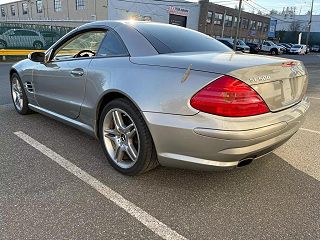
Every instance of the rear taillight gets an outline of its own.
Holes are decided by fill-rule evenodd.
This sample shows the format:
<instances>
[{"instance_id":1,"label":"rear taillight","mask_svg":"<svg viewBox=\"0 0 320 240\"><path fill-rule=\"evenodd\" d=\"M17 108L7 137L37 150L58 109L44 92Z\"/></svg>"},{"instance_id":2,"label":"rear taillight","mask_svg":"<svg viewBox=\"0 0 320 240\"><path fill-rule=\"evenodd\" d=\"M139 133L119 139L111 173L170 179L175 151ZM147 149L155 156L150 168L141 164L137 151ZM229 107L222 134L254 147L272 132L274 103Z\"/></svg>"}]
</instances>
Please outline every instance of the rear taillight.
<instances>
[{"instance_id":1,"label":"rear taillight","mask_svg":"<svg viewBox=\"0 0 320 240\"><path fill-rule=\"evenodd\" d=\"M191 98L190 103L192 107L203 112L222 116L231 117L243 117L257 115L269 112L269 109L266 104L256 91L246 84L235 78L228 76L222 76L209 84L202 89L198 92Z\"/></svg>"}]
</instances>

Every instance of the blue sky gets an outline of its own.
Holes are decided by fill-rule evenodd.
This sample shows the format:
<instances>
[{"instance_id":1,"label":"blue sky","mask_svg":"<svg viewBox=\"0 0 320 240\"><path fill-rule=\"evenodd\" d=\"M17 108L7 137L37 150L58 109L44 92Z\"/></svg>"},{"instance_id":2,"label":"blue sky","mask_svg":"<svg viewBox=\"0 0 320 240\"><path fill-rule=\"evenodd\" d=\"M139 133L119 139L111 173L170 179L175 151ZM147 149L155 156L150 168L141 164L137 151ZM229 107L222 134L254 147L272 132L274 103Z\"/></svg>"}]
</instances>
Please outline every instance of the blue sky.
<instances>
[{"instance_id":1,"label":"blue sky","mask_svg":"<svg viewBox=\"0 0 320 240\"><path fill-rule=\"evenodd\" d=\"M298 15L301 10L301 14L305 14L311 7L311 0L257 0L244 0L244 6L245 10L250 12L254 9L256 12L258 8L260 10L263 12L266 12L272 9L275 9L279 11L282 11L283 7L296 7L296 12ZM239 0L210 0L213 2L230 7L233 7L238 4ZM315 0L314 14L320 14L320 0ZM14 0L0 0L0 4L16 1ZM198 0L188 0L191 1L198 2ZM254 8L250 6L250 5L254 6Z\"/></svg>"}]
</instances>

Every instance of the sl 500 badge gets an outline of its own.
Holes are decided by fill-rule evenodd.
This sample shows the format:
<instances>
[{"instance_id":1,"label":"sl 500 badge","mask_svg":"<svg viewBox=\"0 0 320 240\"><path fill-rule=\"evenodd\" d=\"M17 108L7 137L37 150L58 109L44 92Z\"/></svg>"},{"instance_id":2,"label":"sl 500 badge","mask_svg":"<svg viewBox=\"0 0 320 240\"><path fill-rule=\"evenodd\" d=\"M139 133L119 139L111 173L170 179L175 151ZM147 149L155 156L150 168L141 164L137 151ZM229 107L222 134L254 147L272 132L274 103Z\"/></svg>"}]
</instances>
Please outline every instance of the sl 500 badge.
<instances>
[{"instance_id":1,"label":"sl 500 badge","mask_svg":"<svg viewBox=\"0 0 320 240\"><path fill-rule=\"evenodd\" d=\"M263 81L267 81L271 79L271 76L269 75L265 75L261 76L255 77L249 79L250 83L254 83Z\"/></svg>"}]
</instances>

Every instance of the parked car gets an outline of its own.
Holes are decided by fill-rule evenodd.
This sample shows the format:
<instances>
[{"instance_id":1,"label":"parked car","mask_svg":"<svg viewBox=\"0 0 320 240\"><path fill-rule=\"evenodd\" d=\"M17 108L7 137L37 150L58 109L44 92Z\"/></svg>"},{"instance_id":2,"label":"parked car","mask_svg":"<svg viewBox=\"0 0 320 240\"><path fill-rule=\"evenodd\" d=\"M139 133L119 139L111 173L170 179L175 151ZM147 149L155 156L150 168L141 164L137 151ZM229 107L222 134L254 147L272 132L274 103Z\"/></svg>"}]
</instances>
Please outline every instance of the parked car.
<instances>
[{"instance_id":1,"label":"parked car","mask_svg":"<svg viewBox=\"0 0 320 240\"><path fill-rule=\"evenodd\" d=\"M239 51L246 53L250 53L250 47L245 44L242 40L238 40L236 46L236 50ZM233 50L234 40L235 39L227 38L218 38L217 40L223 43L227 46L232 48Z\"/></svg>"},{"instance_id":2,"label":"parked car","mask_svg":"<svg viewBox=\"0 0 320 240\"><path fill-rule=\"evenodd\" d=\"M292 45L290 45L286 43L280 43L284 48L284 53L289 54L291 46Z\"/></svg>"},{"instance_id":3,"label":"parked car","mask_svg":"<svg viewBox=\"0 0 320 240\"><path fill-rule=\"evenodd\" d=\"M202 33L173 25L150 22L101 21L91 23L78 27L59 40L45 52L34 52L26 59L12 66L10 73L11 92L14 106L17 112L23 115L35 111L54 118L84 131L99 139L106 158L114 168L124 174L135 175L148 171L159 165L184 168L211 169L226 169L244 166L272 151L287 141L298 131L302 124L310 104L305 96L308 80L308 75L302 62L289 59L241 54L233 51L221 43Z\"/></svg>"},{"instance_id":4,"label":"parked car","mask_svg":"<svg viewBox=\"0 0 320 240\"><path fill-rule=\"evenodd\" d=\"M59 33L52 31L42 31L40 32L42 36L43 36L46 43L45 47L48 48L52 45L58 40L62 37L61 36Z\"/></svg>"},{"instance_id":5,"label":"parked car","mask_svg":"<svg viewBox=\"0 0 320 240\"><path fill-rule=\"evenodd\" d=\"M217 39L218 41L222 43L228 47L233 50L233 45L234 47L233 43L230 43L229 41L222 39ZM235 49L238 51L240 51L240 48Z\"/></svg>"},{"instance_id":6,"label":"parked car","mask_svg":"<svg viewBox=\"0 0 320 240\"><path fill-rule=\"evenodd\" d=\"M309 54L311 50L309 45L306 45L306 54Z\"/></svg>"},{"instance_id":7,"label":"parked car","mask_svg":"<svg viewBox=\"0 0 320 240\"><path fill-rule=\"evenodd\" d=\"M283 53L286 53L286 49L282 44L278 43L279 44L275 44L278 45L281 49L282 54Z\"/></svg>"},{"instance_id":8,"label":"parked car","mask_svg":"<svg viewBox=\"0 0 320 240\"><path fill-rule=\"evenodd\" d=\"M306 45L296 44L292 46L290 50L290 54L300 54L298 55L306 54L307 49Z\"/></svg>"},{"instance_id":9,"label":"parked car","mask_svg":"<svg viewBox=\"0 0 320 240\"><path fill-rule=\"evenodd\" d=\"M282 54L283 52L283 47L277 45L271 41L264 41L261 46L261 51L265 52L269 52L271 55L275 55Z\"/></svg>"},{"instance_id":10,"label":"parked car","mask_svg":"<svg viewBox=\"0 0 320 240\"><path fill-rule=\"evenodd\" d=\"M320 50L320 46L318 45L313 45L311 49L311 51L315 52L319 52Z\"/></svg>"},{"instance_id":11,"label":"parked car","mask_svg":"<svg viewBox=\"0 0 320 240\"><path fill-rule=\"evenodd\" d=\"M246 45L250 47L250 53L259 53L261 49L259 44L255 43L251 43L247 42Z\"/></svg>"},{"instance_id":12,"label":"parked car","mask_svg":"<svg viewBox=\"0 0 320 240\"><path fill-rule=\"evenodd\" d=\"M3 48L18 48L37 49L42 49L45 45L45 41L42 35L38 32L33 30L21 29L11 29L7 31L0 35L0 49Z\"/></svg>"}]
</instances>

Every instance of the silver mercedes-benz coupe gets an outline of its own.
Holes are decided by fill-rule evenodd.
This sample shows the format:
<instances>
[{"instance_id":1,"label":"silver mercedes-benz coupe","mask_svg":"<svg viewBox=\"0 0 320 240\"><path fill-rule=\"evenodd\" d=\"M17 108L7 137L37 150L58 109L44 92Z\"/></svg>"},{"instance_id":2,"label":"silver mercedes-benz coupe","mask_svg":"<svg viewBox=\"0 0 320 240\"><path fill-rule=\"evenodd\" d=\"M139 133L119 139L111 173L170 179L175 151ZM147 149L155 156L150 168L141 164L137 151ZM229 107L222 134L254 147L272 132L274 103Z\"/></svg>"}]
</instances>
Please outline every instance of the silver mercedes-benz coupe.
<instances>
[{"instance_id":1,"label":"silver mercedes-benz coupe","mask_svg":"<svg viewBox=\"0 0 320 240\"><path fill-rule=\"evenodd\" d=\"M308 75L302 62L280 58L252 55L235 52L213 38L195 31L171 25L148 22L102 21L84 25L75 29L58 41L44 53L35 51L28 58L14 65L10 72L11 91L14 105L18 113L27 114L35 111L69 124L94 136L100 141L107 159L114 168L127 175L136 175L152 169L159 165L175 167L199 169L227 169L243 166L275 149L284 143L297 132L303 121L310 104L305 96L308 82Z\"/></svg>"}]
</instances>

